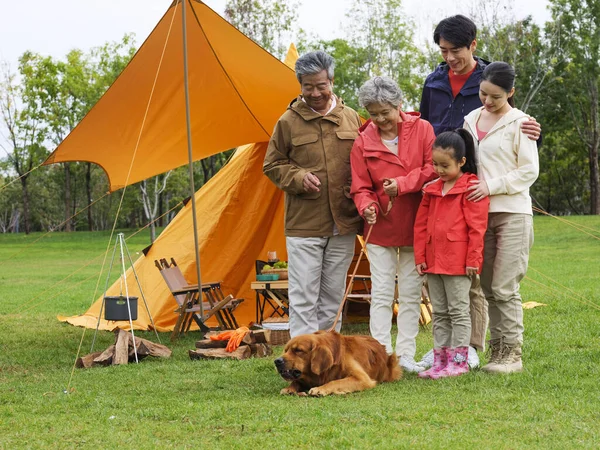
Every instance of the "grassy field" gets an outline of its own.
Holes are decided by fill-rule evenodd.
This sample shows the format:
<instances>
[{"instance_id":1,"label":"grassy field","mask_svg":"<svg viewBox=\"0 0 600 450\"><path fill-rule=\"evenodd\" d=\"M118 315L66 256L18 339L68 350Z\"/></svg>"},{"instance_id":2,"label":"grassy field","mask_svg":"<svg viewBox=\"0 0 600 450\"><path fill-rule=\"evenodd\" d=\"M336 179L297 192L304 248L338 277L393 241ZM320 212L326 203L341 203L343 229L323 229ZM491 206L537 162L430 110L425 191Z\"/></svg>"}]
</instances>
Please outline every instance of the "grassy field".
<instances>
[{"instance_id":1,"label":"grassy field","mask_svg":"<svg viewBox=\"0 0 600 450\"><path fill-rule=\"evenodd\" d=\"M594 234L595 238L553 218L535 217L536 238L527 279L521 284L524 301L540 301L548 306L525 310L524 373L498 377L475 371L458 379L422 380L410 374L401 381L343 397L317 398L292 398L277 395L285 382L277 376L272 361L281 348L270 358L241 361L191 361L186 353L200 336L194 332L172 345L173 357L167 360L144 360L141 364L75 371L71 379L72 364L83 336L82 354L88 353L93 332L58 322L55 315L83 313L93 300L102 254L107 247L108 233L51 234L31 245L40 235L0 235L0 448L303 448L486 448L598 448L600 440L600 291L599 256L600 217L571 217L567 220ZM127 242L133 256L148 244L148 235L142 232ZM418 356L432 346L431 330L423 330L418 337ZM106 348L113 339L113 334L101 331L97 348ZM343 333L366 333L365 325L344 326ZM143 337L155 340L153 333L139 333ZM63 393L71 380L72 392ZM95 258L94 263L72 274Z\"/></svg>"}]
</instances>

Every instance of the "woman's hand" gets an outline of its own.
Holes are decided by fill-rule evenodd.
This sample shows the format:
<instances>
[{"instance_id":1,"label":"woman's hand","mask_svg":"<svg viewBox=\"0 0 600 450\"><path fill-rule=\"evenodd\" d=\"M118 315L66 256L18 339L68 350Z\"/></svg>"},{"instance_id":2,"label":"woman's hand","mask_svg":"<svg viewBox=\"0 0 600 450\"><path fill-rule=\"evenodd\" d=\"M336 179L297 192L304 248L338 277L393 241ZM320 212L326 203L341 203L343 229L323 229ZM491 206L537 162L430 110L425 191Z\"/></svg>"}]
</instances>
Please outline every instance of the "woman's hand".
<instances>
[{"instance_id":1,"label":"woman's hand","mask_svg":"<svg viewBox=\"0 0 600 450\"><path fill-rule=\"evenodd\" d=\"M477 275L478 269L477 267L466 267L466 275L471 276Z\"/></svg>"},{"instance_id":2,"label":"woman's hand","mask_svg":"<svg viewBox=\"0 0 600 450\"><path fill-rule=\"evenodd\" d=\"M419 275L423 276L428 267L426 262L424 262L416 265L416 269Z\"/></svg>"},{"instance_id":3,"label":"woman's hand","mask_svg":"<svg viewBox=\"0 0 600 450\"><path fill-rule=\"evenodd\" d=\"M486 182L483 180L475 180L471 181L471 185L466 189L472 191L467 197L467 200L474 201L472 202L477 202L481 200L490 195L489 189Z\"/></svg>"},{"instance_id":4,"label":"woman's hand","mask_svg":"<svg viewBox=\"0 0 600 450\"><path fill-rule=\"evenodd\" d=\"M389 196L390 198L395 197L398 195L398 188L396 180L394 179L385 178L383 181L383 186L385 194Z\"/></svg>"},{"instance_id":5,"label":"woman's hand","mask_svg":"<svg viewBox=\"0 0 600 450\"><path fill-rule=\"evenodd\" d=\"M368 224L370 225L374 225L376 223L377 213L376 207L372 205L368 207L363 210L363 216Z\"/></svg>"}]
</instances>

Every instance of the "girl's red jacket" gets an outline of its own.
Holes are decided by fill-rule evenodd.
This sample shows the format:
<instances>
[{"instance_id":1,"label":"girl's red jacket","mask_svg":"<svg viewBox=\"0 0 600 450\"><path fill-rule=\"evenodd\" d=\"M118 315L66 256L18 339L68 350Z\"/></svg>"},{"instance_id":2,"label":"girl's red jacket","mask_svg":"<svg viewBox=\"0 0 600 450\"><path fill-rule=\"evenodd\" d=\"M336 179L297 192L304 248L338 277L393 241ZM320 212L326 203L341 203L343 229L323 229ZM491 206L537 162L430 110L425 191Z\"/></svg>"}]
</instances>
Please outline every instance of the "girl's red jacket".
<instances>
[{"instance_id":1,"label":"girl's red jacket","mask_svg":"<svg viewBox=\"0 0 600 450\"><path fill-rule=\"evenodd\" d=\"M478 202L467 201L468 189L471 180L477 180L477 176L466 172L456 182L456 184L442 197L443 180L439 179L425 187L424 195L418 210L414 228L414 236L415 264L427 263L426 273L454 275L466 275L466 267L478 267L478 274L482 269L484 238L488 221L489 196Z\"/></svg>"}]
</instances>

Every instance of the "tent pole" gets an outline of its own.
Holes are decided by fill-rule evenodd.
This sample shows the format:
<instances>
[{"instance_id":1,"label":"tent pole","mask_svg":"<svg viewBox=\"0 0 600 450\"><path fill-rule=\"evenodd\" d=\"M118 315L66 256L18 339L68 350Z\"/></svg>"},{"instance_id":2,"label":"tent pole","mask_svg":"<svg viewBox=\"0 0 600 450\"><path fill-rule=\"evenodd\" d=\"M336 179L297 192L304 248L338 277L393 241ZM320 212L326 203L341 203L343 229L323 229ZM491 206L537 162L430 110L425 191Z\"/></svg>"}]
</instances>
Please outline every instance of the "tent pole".
<instances>
[{"instance_id":1,"label":"tent pole","mask_svg":"<svg viewBox=\"0 0 600 450\"><path fill-rule=\"evenodd\" d=\"M196 210L195 189L193 167L193 158L190 113L189 91L188 70L187 39L186 16L186 10L187 0L182 0L182 20L183 42L184 78L184 89L185 95L186 117L187 140L188 152L188 162L192 209L193 228L196 262L196 268L198 284L198 294L200 310L200 317L204 318L203 309L203 297L201 275L199 245L197 219Z\"/></svg>"}]
</instances>

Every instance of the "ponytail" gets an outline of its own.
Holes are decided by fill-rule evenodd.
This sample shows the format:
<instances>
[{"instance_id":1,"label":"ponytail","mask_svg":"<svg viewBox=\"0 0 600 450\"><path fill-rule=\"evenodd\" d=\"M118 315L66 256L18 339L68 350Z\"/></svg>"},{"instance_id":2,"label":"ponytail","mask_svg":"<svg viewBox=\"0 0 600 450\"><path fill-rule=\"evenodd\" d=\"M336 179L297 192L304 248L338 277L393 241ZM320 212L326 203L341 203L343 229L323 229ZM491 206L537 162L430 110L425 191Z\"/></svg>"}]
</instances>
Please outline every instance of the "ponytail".
<instances>
[{"instance_id":1,"label":"ponytail","mask_svg":"<svg viewBox=\"0 0 600 450\"><path fill-rule=\"evenodd\" d=\"M455 132L461 136L464 141L465 145L465 155L466 161L463 167L461 171L471 173L477 175L477 163L476 159L474 141L472 136L467 130L463 128L458 128Z\"/></svg>"},{"instance_id":2,"label":"ponytail","mask_svg":"<svg viewBox=\"0 0 600 450\"><path fill-rule=\"evenodd\" d=\"M475 153L474 141L470 133L465 128L460 128L456 130L444 132L437 137L433 145L434 148L438 148L446 150L452 150L453 156L456 161L460 161L464 157L466 161L461 170L465 173L470 173L477 174L477 167Z\"/></svg>"}]
</instances>

